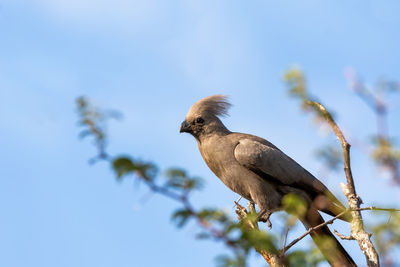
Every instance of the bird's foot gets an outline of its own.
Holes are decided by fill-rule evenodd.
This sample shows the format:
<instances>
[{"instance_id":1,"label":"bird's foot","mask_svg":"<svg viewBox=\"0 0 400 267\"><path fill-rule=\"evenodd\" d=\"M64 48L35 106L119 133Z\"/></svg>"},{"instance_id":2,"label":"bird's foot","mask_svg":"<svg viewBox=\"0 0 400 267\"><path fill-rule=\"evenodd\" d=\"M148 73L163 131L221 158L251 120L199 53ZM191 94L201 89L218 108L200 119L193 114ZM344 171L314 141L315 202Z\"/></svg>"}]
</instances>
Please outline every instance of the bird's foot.
<instances>
[{"instance_id":1,"label":"bird's foot","mask_svg":"<svg viewBox=\"0 0 400 267\"><path fill-rule=\"evenodd\" d=\"M270 217L272 213L266 210L263 210L259 212L257 220L261 222L267 222L269 230L270 229L272 229L272 224L270 220Z\"/></svg>"}]
</instances>

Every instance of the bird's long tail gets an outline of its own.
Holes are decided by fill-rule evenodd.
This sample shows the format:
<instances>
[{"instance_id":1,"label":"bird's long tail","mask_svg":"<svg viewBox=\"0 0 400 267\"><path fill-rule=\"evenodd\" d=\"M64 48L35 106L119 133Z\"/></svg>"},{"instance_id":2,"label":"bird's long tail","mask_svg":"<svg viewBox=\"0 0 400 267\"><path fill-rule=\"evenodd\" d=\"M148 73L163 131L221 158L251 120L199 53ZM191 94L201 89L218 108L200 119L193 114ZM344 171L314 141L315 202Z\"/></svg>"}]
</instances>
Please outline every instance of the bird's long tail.
<instances>
[{"instance_id":1,"label":"bird's long tail","mask_svg":"<svg viewBox=\"0 0 400 267\"><path fill-rule=\"evenodd\" d=\"M351 257L335 237L326 225L309 233L317 246L320 250L331 266L337 267L348 266L357 266ZM307 228L316 226L324 222L323 218L315 208L310 208L307 213L302 222Z\"/></svg>"}]
</instances>

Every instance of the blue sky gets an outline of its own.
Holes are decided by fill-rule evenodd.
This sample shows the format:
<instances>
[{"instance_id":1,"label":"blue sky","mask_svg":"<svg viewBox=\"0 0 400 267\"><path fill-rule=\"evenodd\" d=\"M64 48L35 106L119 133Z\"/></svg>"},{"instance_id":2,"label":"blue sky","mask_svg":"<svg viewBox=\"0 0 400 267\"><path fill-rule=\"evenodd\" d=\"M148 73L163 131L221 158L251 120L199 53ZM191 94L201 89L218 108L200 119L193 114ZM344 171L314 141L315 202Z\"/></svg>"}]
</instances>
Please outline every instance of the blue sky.
<instances>
[{"instance_id":1,"label":"blue sky","mask_svg":"<svg viewBox=\"0 0 400 267\"><path fill-rule=\"evenodd\" d=\"M158 196L142 199L147 191L143 186L135 188L131 180L117 182L106 164L89 166L87 160L96 153L90 142L79 140L74 100L82 94L92 98L97 105L122 111L124 120L110 124L110 154L127 153L143 159L151 159L162 167L179 166L207 180L205 189L193 197L197 207L212 206L223 208L233 214L233 200L237 197L222 185L203 162L192 137L178 134L179 126L191 104L202 97L217 93L228 94L234 106L224 122L231 130L252 133L267 138L313 173L319 174L322 165L314 156L314 149L335 139L316 127L311 118L301 113L297 102L288 97L282 79L283 74L290 66L298 65L305 71L312 91L325 104L336 111L340 125L350 134L367 139L374 129L375 115L348 89L344 74L345 68L352 67L371 85L382 76L400 81L399 1L386 1L201 1L117 0L111 1L79 0L0 0L0 124L1 130L0 149L0 266L212 266L216 255L224 251L221 245L206 241L195 241L196 226L192 225L183 230L176 230L170 220L170 213L177 205ZM399 190L382 177L364 154L354 150L352 155L354 172L358 191L366 204L395 205L399 200ZM341 172L319 178L341 197L339 182L345 180ZM399 104L390 117L392 135L400 135L399 118ZM343 242L357 261L363 263L363 257L354 242ZM263 266L262 260L252 259L253 266ZM339 229L346 233L346 225L341 225ZM393 104L399 103L399 98L393 98ZM298 245L307 246L307 240ZM304 230L299 229L292 237Z\"/></svg>"}]
</instances>

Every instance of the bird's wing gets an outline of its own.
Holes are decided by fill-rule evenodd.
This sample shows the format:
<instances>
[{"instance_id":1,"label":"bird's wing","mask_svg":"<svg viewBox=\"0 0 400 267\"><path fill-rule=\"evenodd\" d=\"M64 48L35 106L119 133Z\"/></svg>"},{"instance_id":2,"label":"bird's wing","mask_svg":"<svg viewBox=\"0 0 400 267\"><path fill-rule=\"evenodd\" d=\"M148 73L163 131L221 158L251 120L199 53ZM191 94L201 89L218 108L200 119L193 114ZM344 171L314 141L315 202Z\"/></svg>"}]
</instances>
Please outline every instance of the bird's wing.
<instances>
[{"instance_id":1,"label":"bird's wing","mask_svg":"<svg viewBox=\"0 0 400 267\"><path fill-rule=\"evenodd\" d=\"M312 196L324 194L329 190L321 182L292 159L274 146L270 146L266 143L259 142L258 140L246 139L242 139L237 145L234 151L234 155L237 161L242 165L250 169L254 172L267 179L272 179L281 184L291 186L302 189L307 192Z\"/></svg>"},{"instance_id":2,"label":"bird's wing","mask_svg":"<svg viewBox=\"0 0 400 267\"><path fill-rule=\"evenodd\" d=\"M313 199L318 201L314 202L320 210L330 215L335 216L345 209L343 205L329 190L325 185L292 159L277 148L265 140L254 137L241 139L234 149L234 155L236 159L240 164L254 172L263 178L282 185L295 187L304 191ZM345 214L339 218L346 221L351 221L351 214Z\"/></svg>"}]
</instances>

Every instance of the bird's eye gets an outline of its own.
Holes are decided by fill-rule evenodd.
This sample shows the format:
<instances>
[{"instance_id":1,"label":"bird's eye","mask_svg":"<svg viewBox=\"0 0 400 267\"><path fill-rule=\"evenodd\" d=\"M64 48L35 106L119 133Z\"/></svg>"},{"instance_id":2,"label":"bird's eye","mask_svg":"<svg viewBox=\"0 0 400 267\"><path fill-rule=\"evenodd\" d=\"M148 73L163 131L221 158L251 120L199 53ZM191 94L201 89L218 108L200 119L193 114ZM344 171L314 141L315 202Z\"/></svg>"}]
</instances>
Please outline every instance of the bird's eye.
<instances>
[{"instance_id":1,"label":"bird's eye","mask_svg":"<svg viewBox=\"0 0 400 267\"><path fill-rule=\"evenodd\" d=\"M200 117L196 119L196 123L201 123L199 124L204 123L204 119Z\"/></svg>"}]
</instances>

